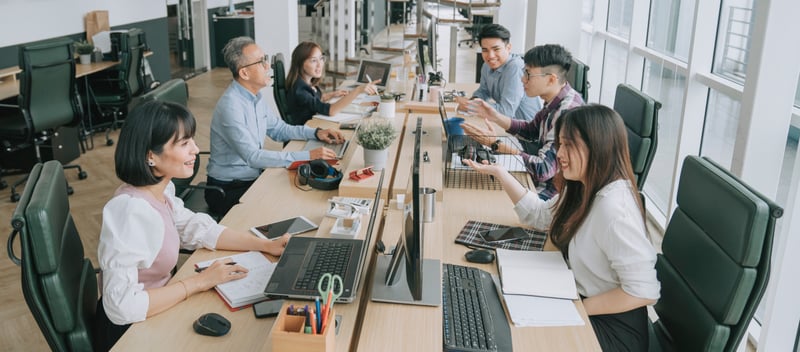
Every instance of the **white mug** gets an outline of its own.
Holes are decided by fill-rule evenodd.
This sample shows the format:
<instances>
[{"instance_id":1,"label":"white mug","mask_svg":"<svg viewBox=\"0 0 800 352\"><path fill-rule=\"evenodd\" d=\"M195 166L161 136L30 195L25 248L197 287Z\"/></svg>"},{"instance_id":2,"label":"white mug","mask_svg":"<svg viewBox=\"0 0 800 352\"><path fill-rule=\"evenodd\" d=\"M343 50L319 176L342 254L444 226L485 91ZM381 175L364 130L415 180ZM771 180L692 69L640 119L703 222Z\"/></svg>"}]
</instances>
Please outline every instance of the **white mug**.
<instances>
[{"instance_id":1,"label":"white mug","mask_svg":"<svg viewBox=\"0 0 800 352\"><path fill-rule=\"evenodd\" d=\"M441 92L441 87L437 86L430 86L430 90L429 88L430 93L428 98L430 103L431 102L438 103L439 96Z\"/></svg>"},{"instance_id":2,"label":"white mug","mask_svg":"<svg viewBox=\"0 0 800 352\"><path fill-rule=\"evenodd\" d=\"M380 115L380 117L387 118L395 118L396 104L395 100L391 100L389 101L381 101L379 104L378 110Z\"/></svg>"}]
</instances>

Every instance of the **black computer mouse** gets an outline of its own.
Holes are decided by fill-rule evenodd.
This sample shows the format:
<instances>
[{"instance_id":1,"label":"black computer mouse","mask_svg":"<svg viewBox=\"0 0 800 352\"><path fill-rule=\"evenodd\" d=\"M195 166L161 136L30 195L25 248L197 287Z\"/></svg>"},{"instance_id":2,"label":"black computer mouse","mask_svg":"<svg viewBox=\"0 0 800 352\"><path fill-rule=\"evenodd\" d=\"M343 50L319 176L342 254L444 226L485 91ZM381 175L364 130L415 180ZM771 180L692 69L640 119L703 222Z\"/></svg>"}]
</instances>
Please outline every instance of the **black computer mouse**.
<instances>
[{"instance_id":1,"label":"black computer mouse","mask_svg":"<svg viewBox=\"0 0 800 352\"><path fill-rule=\"evenodd\" d=\"M216 313L208 313L199 317L193 324L194 331L201 335L214 336L222 336L228 333L231 327L231 323L224 317Z\"/></svg>"},{"instance_id":2,"label":"black computer mouse","mask_svg":"<svg viewBox=\"0 0 800 352\"><path fill-rule=\"evenodd\" d=\"M465 257L468 262L477 263L490 263L494 261L495 257L494 253L489 250L481 249L475 249L477 250L472 250L465 253Z\"/></svg>"}]
</instances>

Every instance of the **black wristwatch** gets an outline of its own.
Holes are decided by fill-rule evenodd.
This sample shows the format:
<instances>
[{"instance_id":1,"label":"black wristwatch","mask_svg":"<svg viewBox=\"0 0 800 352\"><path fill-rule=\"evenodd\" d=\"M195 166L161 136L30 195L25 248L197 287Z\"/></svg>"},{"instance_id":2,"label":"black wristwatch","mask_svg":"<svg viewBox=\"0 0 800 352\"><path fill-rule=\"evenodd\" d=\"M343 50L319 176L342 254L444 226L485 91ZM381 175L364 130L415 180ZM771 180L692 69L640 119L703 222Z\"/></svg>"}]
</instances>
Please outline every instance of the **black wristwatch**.
<instances>
[{"instance_id":1,"label":"black wristwatch","mask_svg":"<svg viewBox=\"0 0 800 352\"><path fill-rule=\"evenodd\" d=\"M322 141L318 135L318 132L322 130L320 127L317 127L314 133L315 138L319 141Z\"/></svg>"},{"instance_id":2,"label":"black wristwatch","mask_svg":"<svg viewBox=\"0 0 800 352\"><path fill-rule=\"evenodd\" d=\"M490 145L491 149L493 152L497 152L499 149L501 141L502 140L498 139Z\"/></svg>"}]
</instances>

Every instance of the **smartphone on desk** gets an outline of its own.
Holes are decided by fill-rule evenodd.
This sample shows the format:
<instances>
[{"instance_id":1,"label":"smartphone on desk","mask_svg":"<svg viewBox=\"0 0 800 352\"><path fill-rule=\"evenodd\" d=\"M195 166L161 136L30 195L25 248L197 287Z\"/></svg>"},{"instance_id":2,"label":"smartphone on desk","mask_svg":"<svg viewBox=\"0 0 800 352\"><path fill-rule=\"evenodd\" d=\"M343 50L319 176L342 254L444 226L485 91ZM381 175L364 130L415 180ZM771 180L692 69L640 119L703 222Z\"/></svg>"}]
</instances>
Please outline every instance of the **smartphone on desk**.
<instances>
[{"instance_id":1,"label":"smartphone on desk","mask_svg":"<svg viewBox=\"0 0 800 352\"><path fill-rule=\"evenodd\" d=\"M491 230L479 232L479 235L487 242L492 244L496 244L508 242L523 239L529 237L523 228L517 227L508 227L506 228L502 228Z\"/></svg>"},{"instance_id":2,"label":"smartphone on desk","mask_svg":"<svg viewBox=\"0 0 800 352\"><path fill-rule=\"evenodd\" d=\"M256 303L253 305L253 309L255 317L258 318L273 317L278 315L284 303L284 299L278 299L276 300L269 300Z\"/></svg>"},{"instance_id":3,"label":"smartphone on desk","mask_svg":"<svg viewBox=\"0 0 800 352\"><path fill-rule=\"evenodd\" d=\"M252 233L262 238L269 239L275 239L287 233L293 235L317 229L319 226L303 216L296 217L269 224L250 228Z\"/></svg>"}]
</instances>

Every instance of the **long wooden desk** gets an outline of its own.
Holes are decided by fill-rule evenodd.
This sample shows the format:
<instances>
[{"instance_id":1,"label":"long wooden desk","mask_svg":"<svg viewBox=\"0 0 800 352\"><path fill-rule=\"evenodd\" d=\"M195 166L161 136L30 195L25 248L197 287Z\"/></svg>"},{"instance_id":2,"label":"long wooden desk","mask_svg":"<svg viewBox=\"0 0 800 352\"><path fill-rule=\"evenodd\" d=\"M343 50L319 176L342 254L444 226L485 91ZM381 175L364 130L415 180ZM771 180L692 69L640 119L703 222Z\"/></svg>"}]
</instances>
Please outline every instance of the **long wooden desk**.
<instances>
[{"instance_id":1,"label":"long wooden desk","mask_svg":"<svg viewBox=\"0 0 800 352\"><path fill-rule=\"evenodd\" d=\"M79 78L98 72L105 70L118 64L120 61L103 61L99 62L93 62L89 64L76 64L75 78ZM19 81L15 79L0 79L0 100L10 98L19 95ZM16 70L11 70L15 68L7 68L2 70L3 71L13 72L12 77L16 74L23 71L17 67Z\"/></svg>"}]
</instances>

